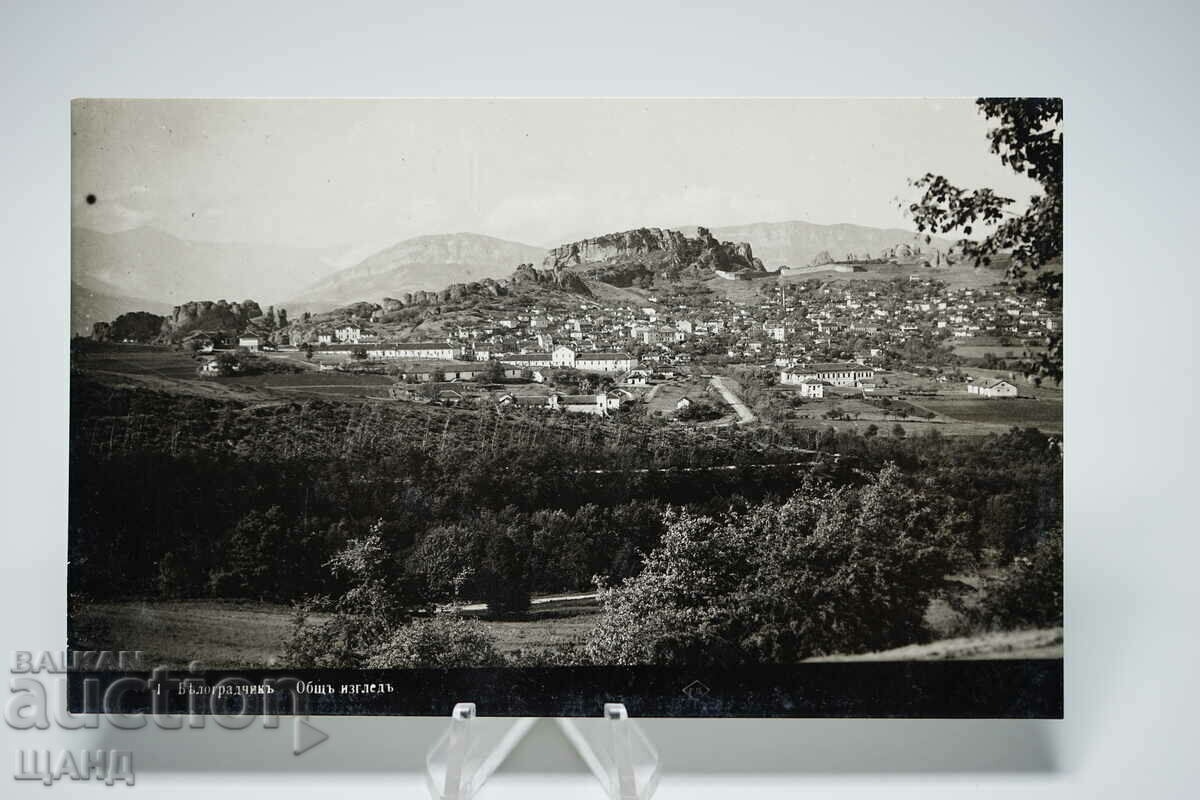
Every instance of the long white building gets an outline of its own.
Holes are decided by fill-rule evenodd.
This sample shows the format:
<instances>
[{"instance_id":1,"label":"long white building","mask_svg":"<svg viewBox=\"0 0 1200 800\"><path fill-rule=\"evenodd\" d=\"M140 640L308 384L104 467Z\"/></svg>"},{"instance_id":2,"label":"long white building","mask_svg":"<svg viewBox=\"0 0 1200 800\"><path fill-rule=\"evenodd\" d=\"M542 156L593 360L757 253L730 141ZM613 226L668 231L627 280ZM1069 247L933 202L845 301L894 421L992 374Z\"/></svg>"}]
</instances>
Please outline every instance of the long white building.
<instances>
[{"instance_id":1,"label":"long white building","mask_svg":"<svg viewBox=\"0 0 1200 800\"><path fill-rule=\"evenodd\" d=\"M780 376L780 384L797 385L802 384L810 380L820 381L835 386L856 386L861 381L868 381L874 377L874 369L858 364L814 364L798 366L782 370Z\"/></svg>"},{"instance_id":2,"label":"long white building","mask_svg":"<svg viewBox=\"0 0 1200 800\"><path fill-rule=\"evenodd\" d=\"M532 367L551 367L568 368L586 371L611 373L616 372L625 372L637 366L637 360L629 354L621 352L615 353L578 351L561 344L549 353L532 353L500 356L501 363Z\"/></svg>"}]
</instances>

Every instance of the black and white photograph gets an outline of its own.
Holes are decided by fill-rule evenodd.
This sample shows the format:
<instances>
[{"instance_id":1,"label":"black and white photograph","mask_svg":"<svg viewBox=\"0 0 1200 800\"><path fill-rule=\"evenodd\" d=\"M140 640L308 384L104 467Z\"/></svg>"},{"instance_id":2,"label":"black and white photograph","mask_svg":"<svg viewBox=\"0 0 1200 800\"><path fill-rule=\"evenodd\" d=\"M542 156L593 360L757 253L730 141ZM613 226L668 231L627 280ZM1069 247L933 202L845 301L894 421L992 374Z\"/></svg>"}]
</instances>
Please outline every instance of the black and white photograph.
<instances>
[{"instance_id":1,"label":"black and white photograph","mask_svg":"<svg viewBox=\"0 0 1200 800\"><path fill-rule=\"evenodd\" d=\"M259 675L294 673L316 686L358 675L391 691L328 701L330 713L442 715L471 688L492 713L590 715L611 698L646 716L1062 716L1064 498L1063 101L1055 97L973 97L916 99L76 99L71 105L68 645L72 651L139 651L149 667Z\"/></svg>"}]
</instances>

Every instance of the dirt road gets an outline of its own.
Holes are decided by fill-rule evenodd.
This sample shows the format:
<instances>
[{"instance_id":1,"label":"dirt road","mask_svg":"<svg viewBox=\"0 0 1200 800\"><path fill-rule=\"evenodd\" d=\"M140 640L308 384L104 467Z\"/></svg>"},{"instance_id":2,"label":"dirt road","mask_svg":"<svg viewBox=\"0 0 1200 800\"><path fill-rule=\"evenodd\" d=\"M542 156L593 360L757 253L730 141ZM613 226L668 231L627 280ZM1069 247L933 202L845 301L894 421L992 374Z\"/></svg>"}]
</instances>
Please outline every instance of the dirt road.
<instances>
[{"instance_id":1,"label":"dirt road","mask_svg":"<svg viewBox=\"0 0 1200 800\"><path fill-rule=\"evenodd\" d=\"M751 411L737 396L733 391L728 388L721 376L713 376L710 380L711 385L719 392L726 403L732 407L738 416L738 424L742 425L755 422L757 418Z\"/></svg>"}]
</instances>

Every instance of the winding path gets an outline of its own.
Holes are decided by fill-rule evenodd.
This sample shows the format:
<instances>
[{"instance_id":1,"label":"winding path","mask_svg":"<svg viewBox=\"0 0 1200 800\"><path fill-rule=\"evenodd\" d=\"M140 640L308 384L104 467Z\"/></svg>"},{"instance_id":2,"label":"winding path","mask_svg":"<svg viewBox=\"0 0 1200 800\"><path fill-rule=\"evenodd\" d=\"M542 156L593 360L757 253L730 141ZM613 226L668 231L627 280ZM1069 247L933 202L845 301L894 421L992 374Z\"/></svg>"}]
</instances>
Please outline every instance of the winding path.
<instances>
[{"instance_id":1,"label":"winding path","mask_svg":"<svg viewBox=\"0 0 1200 800\"><path fill-rule=\"evenodd\" d=\"M738 424L743 425L755 422L757 418L732 390L727 387L722 376L713 376L710 380L711 385L718 390L725 402L732 407L738 416Z\"/></svg>"}]
</instances>

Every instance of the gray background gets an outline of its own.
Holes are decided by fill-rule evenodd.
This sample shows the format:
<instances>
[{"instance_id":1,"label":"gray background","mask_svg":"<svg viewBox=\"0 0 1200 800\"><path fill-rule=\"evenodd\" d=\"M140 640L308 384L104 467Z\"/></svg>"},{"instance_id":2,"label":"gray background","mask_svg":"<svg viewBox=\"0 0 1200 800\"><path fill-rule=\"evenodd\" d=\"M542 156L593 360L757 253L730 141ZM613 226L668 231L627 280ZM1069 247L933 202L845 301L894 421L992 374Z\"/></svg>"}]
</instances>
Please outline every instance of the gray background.
<instances>
[{"instance_id":1,"label":"gray background","mask_svg":"<svg viewBox=\"0 0 1200 800\"><path fill-rule=\"evenodd\" d=\"M418 4L341 2L320 11L296 3L5 3L0 13L4 212L0 219L6 338L3 403L1 646L4 652L61 648L64 637L69 178L68 99L77 96L934 96L1052 94L1066 98L1068 295L1067 490L1068 573L1066 722L808 721L646 721L645 729L661 746L665 773L659 797L725 797L736 788L774 797L806 792L845 797L1060 797L1193 797L1197 589L1192 463L1195 258L1196 10L1193 3L1144 3L1124 11L1087 3L909 3L688 5L606 2L577 7L561 2L540 4ZM17 748L112 746L135 750L138 788L182 798L326 796L333 789L421 796L419 769L425 748L442 726L438 720L320 720L332 739L298 759L290 756L290 729L117 733L3 731L3 758L13 765ZM484 797L601 796L550 722L541 722L485 790ZM36 783L11 784L0 774L1 795L46 792ZM95 790L92 786L59 784L58 795Z\"/></svg>"}]
</instances>

